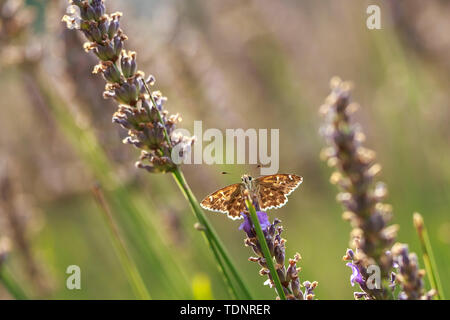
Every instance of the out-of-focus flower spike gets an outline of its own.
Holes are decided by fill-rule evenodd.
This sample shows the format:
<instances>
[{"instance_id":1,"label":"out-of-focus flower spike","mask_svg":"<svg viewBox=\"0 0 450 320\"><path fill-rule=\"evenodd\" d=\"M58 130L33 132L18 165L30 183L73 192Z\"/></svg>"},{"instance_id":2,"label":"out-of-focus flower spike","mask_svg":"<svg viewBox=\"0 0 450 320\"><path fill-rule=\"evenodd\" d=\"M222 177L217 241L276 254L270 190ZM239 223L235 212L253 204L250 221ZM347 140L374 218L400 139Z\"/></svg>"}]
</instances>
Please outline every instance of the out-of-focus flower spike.
<instances>
[{"instance_id":1,"label":"out-of-focus flower spike","mask_svg":"<svg viewBox=\"0 0 450 320\"><path fill-rule=\"evenodd\" d=\"M343 259L352 270L350 281L351 285L359 284L364 293L355 292L355 299L391 299L394 285L392 281L392 274L395 262L389 249L395 241L397 234L398 226L388 224L392 216L392 207L382 202L387 198L387 186L381 182L374 183L375 177L381 172L381 167L376 161L376 156L375 152L362 146L365 137L359 124L352 123L350 116L360 107L350 101L352 84L343 81L335 76L330 82L331 92L327 98L324 105L320 107L320 112L324 117L324 124L320 131L326 138L328 145L321 153L321 158L336 170L330 178L330 182L337 185L342 191L336 197L346 210L342 217L352 225L351 238L351 246L356 250L348 249ZM381 288L371 288L366 283L369 275L367 271L369 267L374 265L380 268ZM400 297L407 296L422 297L423 293L419 289L421 283L418 281L419 273L415 271L416 278L414 294L404 290ZM398 260L409 266L408 256L396 254ZM405 280L405 276L397 273L397 281Z\"/></svg>"}]
</instances>

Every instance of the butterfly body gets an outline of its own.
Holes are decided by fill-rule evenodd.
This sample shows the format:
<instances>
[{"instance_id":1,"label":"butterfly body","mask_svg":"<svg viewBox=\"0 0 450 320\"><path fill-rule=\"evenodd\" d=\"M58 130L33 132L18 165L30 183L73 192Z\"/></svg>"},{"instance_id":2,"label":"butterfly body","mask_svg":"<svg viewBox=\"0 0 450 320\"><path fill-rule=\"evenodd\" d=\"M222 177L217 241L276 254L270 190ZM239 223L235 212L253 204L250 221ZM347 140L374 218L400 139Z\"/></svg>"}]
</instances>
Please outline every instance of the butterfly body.
<instances>
[{"instance_id":1,"label":"butterfly body","mask_svg":"<svg viewBox=\"0 0 450 320\"><path fill-rule=\"evenodd\" d=\"M260 210L265 210L279 208L285 205L288 200L287 196L295 190L302 182L303 178L299 176L291 174L277 174L275 175L262 176L255 179L248 175L243 175L241 178L242 182L225 187L205 197L200 204L202 208L212 211L219 212L226 214L232 219L239 219L243 217L241 214L247 212L244 195L243 194L246 189L253 200L257 202Z\"/></svg>"}]
</instances>

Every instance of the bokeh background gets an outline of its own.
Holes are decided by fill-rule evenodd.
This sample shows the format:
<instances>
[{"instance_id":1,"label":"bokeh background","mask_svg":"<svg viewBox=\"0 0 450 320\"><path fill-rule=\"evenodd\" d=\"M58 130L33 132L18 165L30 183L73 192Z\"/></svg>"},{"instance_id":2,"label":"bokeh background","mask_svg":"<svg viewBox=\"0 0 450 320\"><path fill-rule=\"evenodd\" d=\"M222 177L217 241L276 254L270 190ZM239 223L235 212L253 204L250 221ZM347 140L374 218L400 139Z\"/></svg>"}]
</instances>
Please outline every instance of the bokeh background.
<instances>
[{"instance_id":1,"label":"bokeh background","mask_svg":"<svg viewBox=\"0 0 450 320\"><path fill-rule=\"evenodd\" d=\"M450 32L450 2L411 0L382 1L158 0L106 1L109 11L123 11L122 27L129 37L128 48L138 52L139 68L157 79L156 87L168 97L167 110L183 115L183 126L192 132L194 120L202 120L204 128L280 128L280 172L302 174L305 183L290 197L288 205L269 214L284 221L288 257L301 252L301 280L318 280L316 295L318 299L353 299L349 270L342 259L349 242L350 225L341 219L342 210L335 200L336 188L328 183L331 170L318 158L325 141L319 134L321 119L317 111L329 92L329 79L336 75L355 83L354 98L361 106L355 117L367 135L367 146L375 150L383 169L380 179L387 183L394 212L393 222L400 225L398 240L409 244L411 250L420 254L420 247L412 222L413 211L422 213L428 228L446 295L450 296L450 126ZM136 230L137 243L150 242L164 257L171 256L182 269L184 282L173 281L168 285L167 276L177 278L170 270L164 274L156 267L147 263L148 259L138 246L128 245L154 298L230 298L214 262L199 232L193 228L195 218L170 175L152 175L133 167L139 152L121 142L125 132L110 121L115 105L102 98L103 80L91 73L96 59L83 51L81 38L74 32L67 31L61 20L67 1L29 1L0 0L0 235L2 246L12 249L3 265L30 297L49 299L130 299L134 297L115 252L101 211L94 200L92 188L99 185L119 203L125 200L139 208L143 220L152 225L142 239ZM244 233L238 230L239 223L216 213L207 213L256 298L273 299L275 292L264 285L257 264L247 261L252 252L243 245ZM195 165L182 168L198 199L223 186L237 182L242 173L258 174L254 166L219 166ZM382 30L366 29L366 6L375 3L381 6ZM66 267L73 264L81 266L82 290L66 290ZM110 205L114 216L126 216L125 207ZM0 284L0 298L12 298ZM133 227L121 225L133 234Z\"/></svg>"}]
</instances>

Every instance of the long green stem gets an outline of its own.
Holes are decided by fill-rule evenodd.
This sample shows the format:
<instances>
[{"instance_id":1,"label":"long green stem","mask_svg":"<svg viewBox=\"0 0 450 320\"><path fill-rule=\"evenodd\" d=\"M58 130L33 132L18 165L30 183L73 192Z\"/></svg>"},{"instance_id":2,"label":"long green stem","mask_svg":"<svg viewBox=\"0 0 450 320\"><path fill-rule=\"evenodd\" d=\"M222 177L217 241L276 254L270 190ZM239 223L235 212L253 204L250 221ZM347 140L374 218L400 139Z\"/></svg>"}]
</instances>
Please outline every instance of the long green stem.
<instances>
[{"instance_id":1,"label":"long green stem","mask_svg":"<svg viewBox=\"0 0 450 320\"><path fill-rule=\"evenodd\" d=\"M210 247L215 259L218 263L217 264L220 273L221 273L228 288L229 292L233 299L238 299L240 296L236 288L233 283L231 278L218 252L218 251L213 242L209 241L206 235L204 235L205 238Z\"/></svg>"},{"instance_id":2,"label":"long green stem","mask_svg":"<svg viewBox=\"0 0 450 320\"><path fill-rule=\"evenodd\" d=\"M94 196L103 214L104 219L110 233L113 244L118 256L125 271L135 294L139 298L145 300L150 300L151 297L144 283L136 265L133 260L126 247L124 242L121 237L112 215L110 209L100 188L101 187L94 187L93 192Z\"/></svg>"},{"instance_id":3,"label":"long green stem","mask_svg":"<svg viewBox=\"0 0 450 320\"><path fill-rule=\"evenodd\" d=\"M209 245L215 256L220 255L222 259L218 259L218 262L222 270L225 270L224 275L227 276L227 272L223 263L225 263L241 290L242 294L242 299L252 299L250 292L244 282L232 261L228 253L219 238L213 227L209 222L199 205L197 200L191 190L184 177L183 173L177 168L173 173L174 178L183 193L190 204L192 210L199 222L205 229L205 238ZM232 283L230 278L226 282Z\"/></svg>"},{"instance_id":4,"label":"long green stem","mask_svg":"<svg viewBox=\"0 0 450 320\"><path fill-rule=\"evenodd\" d=\"M0 281L15 300L28 300L27 294L24 291L18 283L14 280L12 276L6 269L4 265L0 267Z\"/></svg>"},{"instance_id":5,"label":"long green stem","mask_svg":"<svg viewBox=\"0 0 450 320\"><path fill-rule=\"evenodd\" d=\"M262 250L265 260L270 272L277 291L278 295L281 300L287 300L284 292L283 287L277 273L274 265L272 256L269 249L262 229L255 209L252 203L246 198L246 204L248 209L249 209L251 221L255 228L256 234Z\"/></svg>"},{"instance_id":6,"label":"long green stem","mask_svg":"<svg viewBox=\"0 0 450 320\"><path fill-rule=\"evenodd\" d=\"M439 300L445 300L443 290L433 252L430 240L424 222L423 217L418 213L414 213L413 219L416 230L420 241L423 257L425 267L428 278L431 286L437 292L435 297Z\"/></svg>"}]
</instances>

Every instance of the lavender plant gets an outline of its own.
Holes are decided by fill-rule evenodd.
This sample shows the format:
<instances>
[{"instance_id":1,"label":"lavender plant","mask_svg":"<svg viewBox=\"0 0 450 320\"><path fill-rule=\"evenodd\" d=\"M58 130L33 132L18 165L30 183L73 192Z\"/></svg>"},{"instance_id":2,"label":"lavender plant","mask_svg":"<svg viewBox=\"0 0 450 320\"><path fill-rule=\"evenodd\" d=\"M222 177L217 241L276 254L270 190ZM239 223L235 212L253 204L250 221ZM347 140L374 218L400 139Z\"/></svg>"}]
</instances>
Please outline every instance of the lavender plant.
<instances>
[{"instance_id":1,"label":"lavender plant","mask_svg":"<svg viewBox=\"0 0 450 320\"><path fill-rule=\"evenodd\" d=\"M247 237L244 241L245 245L252 248L253 252L258 256L250 257L249 261L256 262L261 266L260 275L269 277L264 284L276 288L278 299L287 300L313 300L315 296L314 291L318 284L316 281L312 282L307 281L303 282L304 291L302 290L298 274L300 270L296 265L301 258L300 254L296 253L293 259L289 259L289 265L287 270L285 266L285 246L286 240L280 237L283 231L283 227L278 224L282 222L277 217L271 224L266 213L262 211L256 211L256 209L260 210L258 201L255 197L252 202L247 189L244 193L246 200L246 206L249 212L241 213L244 218L244 222L240 225L239 229L245 231Z\"/></svg>"},{"instance_id":2,"label":"lavender plant","mask_svg":"<svg viewBox=\"0 0 450 320\"><path fill-rule=\"evenodd\" d=\"M144 73L137 68L136 52L126 51L124 42L128 39L120 27L121 13L107 14L103 0L72 0L68 10L69 15L64 16L63 20L69 29L79 29L86 37L88 41L84 46L86 50L94 53L99 60L99 64L94 68L94 73L102 74L107 83L105 88L104 97L114 99L119 105L118 109L113 116L113 121L128 130L128 136L124 139L124 143L131 144L141 150L141 156L136 166L153 173L172 173L181 190L190 204L195 215L203 227L205 237L228 283L233 286L234 281L238 285L243 298L250 298L250 294L219 238L202 211L197 201L178 166L172 159L172 150L176 147L181 158L193 143L193 138L175 133L176 126L181 120L180 115L171 115L164 109L165 97L158 91L150 91L149 86L154 86L155 80L153 76L145 77ZM232 290L238 295L236 288Z\"/></svg>"},{"instance_id":3,"label":"lavender plant","mask_svg":"<svg viewBox=\"0 0 450 320\"><path fill-rule=\"evenodd\" d=\"M299 273L301 269L296 266L301 259L300 253L296 253L293 259L289 259L289 263L287 269L285 263L285 246L286 240L281 237L284 228L280 225L281 221L276 217L271 224L266 213L258 210L257 216L263 232L265 240L269 249L271 258L276 262L275 268L278 279L279 278L284 294L288 300L311 300L315 298L314 290L317 286L318 282L303 281L304 290L301 289L302 286L299 277ZM260 275L269 277L264 284L275 287L275 283L270 271L267 261L262 250L262 246L258 238L255 230L255 226L249 216L244 215L244 221L238 228L246 233L247 237L244 241L245 245L251 248L257 257L250 257L248 261L256 262L261 266Z\"/></svg>"},{"instance_id":4,"label":"lavender plant","mask_svg":"<svg viewBox=\"0 0 450 320\"><path fill-rule=\"evenodd\" d=\"M123 268L127 271L126 273L129 277L129 282L133 285L133 289L137 297L147 300L151 298L150 294L146 288L143 280L136 265L133 260L122 238L119 230L115 222L109 206L100 187L98 186L93 188L92 192L97 203L103 215L104 220L108 226L113 244L122 264Z\"/></svg>"},{"instance_id":5,"label":"lavender plant","mask_svg":"<svg viewBox=\"0 0 450 320\"><path fill-rule=\"evenodd\" d=\"M416 260L413 255L408 254L407 246L398 244L391 250L396 238L398 225L388 225L392 217L392 207L384 202L387 196L387 190L384 183L375 181L375 177L381 171L381 166L375 162L375 152L362 146L365 137L359 125L352 123L350 119L351 114L357 110L357 105L350 102L350 84L342 81L338 78L332 78L331 83L332 91L321 108L321 112L325 117L325 125L321 130L330 146L322 151L322 158L327 160L329 166L333 167L337 170L332 174L330 181L339 186L342 191L337 195L337 199L346 210L343 215L344 219L350 222L353 228L351 232L351 243L352 249L347 250L344 260L351 261L346 265L352 268L351 282L352 286L357 283L363 292L354 292L355 298L374 299L392 299L395 287L398 282L403 290L399 298L421 299L430 297L431 293L424 295L422 276L422 271L418 271ZM379 287L370 282L371 266L379 267L381 282ZM393 268L398 266L400 270L396 276Z\"/></svg>"},{"instance_id":6,"label":"lavender plant","mask_svg":"<svg viewBox=\"0 0 450 320\"><path fill-rule=\"evenodd\" d=\"M93 72L102 74L107 83L104 94L104 98L113 98L119 104L119 108L113 116L113 121L128 130L128 137L124 138L124 143L131 144L142 150L141 158L135 166L145 169L150 172L161 173L174 171L177 167L171 158L171 149L179 144L183 144L187 147L194 142L192 138L174 134L175 126L182 119L177 115L171 115L164 109L163 104L167 99L159 92L152 92L148 90L147 84L153 85L155 79L151 76L145 79L145 74L137 69L136 53L124 50L124 42L127 38L120 28L119 24L121 13L115 13L109 16L105 14L105 8L102 1L94 1L90 4L86 1L74 1L73 3L79 8L83 19L79 26L89 41L83 46L88 51L93 51L100 61ZM69 28L74 28L77 22L66 15L64 19L68 24Z\"/></svg>"},{"instance_id":7,"label":"lavender plant","mask_svg":"<svg viewBox=\"0 0 450 320\"><path fill-rule=\"evenodd\" d=\"M124 188L117 182L111 169L107 158L102 152L92 133L85 128L81 129L68 111L67 104L63 96L58 95L53 85L48 85L47 80L41 76L40 68L41 56L40 45L35 46L36 38L32 36L31 26L34 22L32 11L22 0L1 0L0 5L0 28L2 32L0 43L1 62L13 65L20 71L31 106L36 109L40 121L45 120L44 128L48 126L53 129L56 122L69 139L85 161L95 174L97 179L111 188L110 196L113 200L116 208L121 207L116 211L127 211L130 217L128 221L136 219L138 210L131 204ZM31 271L36 269L30 262L30 254L26 252L23 239L19 237L21 228L18 221L13 220L15 213L13 209L8 207L6 211L10 217L13 239L18 244L18 248L23 254ZM140 237L139 242L139 250L145 261L161 267L162 258L158 258L158 253L150 248L147 241ZM171 286L172 292L178 294L178 289L183 287L178 279L185 277L172 271L166 266L173 266L172 259L167 259L167 254L164 260L166 267L161 269L160 274L166 271L172 273L172 277L164 282ZM38 289L41 294L48 290L46 279L34 273L35 282L39 285ZM0 198L5 197L11 202L14 192L10 191L8 196L3 194ZM141 218L140 225L148 231L148 224L143 224ZM139 230L133 228L133 235L138 234ZM157 237L152 237L152 244L157 242ZM174 285L169 282L178 283L174 290ZM53 159L58 163L61 159ZM139 297L147 298L144 294Z\"/></svg>"}]
</instances>

